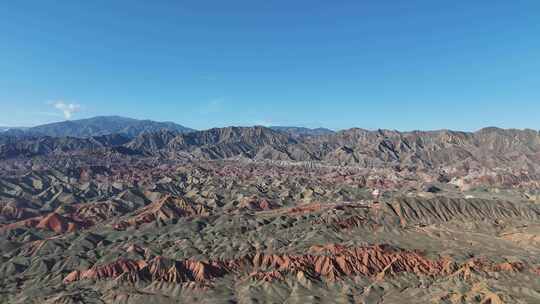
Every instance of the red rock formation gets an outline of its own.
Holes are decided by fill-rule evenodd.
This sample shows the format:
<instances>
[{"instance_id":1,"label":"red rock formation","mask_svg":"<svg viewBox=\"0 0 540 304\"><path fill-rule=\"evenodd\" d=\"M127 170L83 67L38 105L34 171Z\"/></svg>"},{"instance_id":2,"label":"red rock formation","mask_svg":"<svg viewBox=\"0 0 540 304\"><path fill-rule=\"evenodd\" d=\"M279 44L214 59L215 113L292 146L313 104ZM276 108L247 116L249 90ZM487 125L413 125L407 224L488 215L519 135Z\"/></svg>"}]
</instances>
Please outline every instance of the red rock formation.
<instances>
[{"instance_id":1,"label":"red rock formation","mask_svg":"<svg viewBox=\"0 0 540 304\"><path fill-rule=\"evenodd\" d=\"M95 266L85 271L76 271L72 272L64 279L64 283L69 283L74 281L87 279L92 280L115 279L122 276L124 278L129 277L130 281L138 281L139 277L139 271L147 264L143 261L135 261L124 259L121 259L109 264L101 266Z\"/></svg>"},{"instance_id":2,"label":"red rock formation","mask_svg":"<svg viewBox=\"0 0 540 304\"><path fill-rule=\"evenodd\" d=\"M288 213L293 214L299 214L315 212L319 211L323 209L324 209L328 208L319 203L314 203L312 204L308 204L291 208L288 209Z\"/></svg>"},{"instance_id":3,"label":"red rock formation","mask_svg":"<svg viewBox=\"0 0 540 304\"><path fill-rule=\"evenodd\" d=\"M474 273L479 274L479 273L494 272L522 272L526 269L526 265L521 262L512 262L494 263L485 259L472 259L459 266L456 271L451 274L451 276L456 276L466 280L470 278ZM534 273L534 269L530 270Z\"/></svg>"},{"instance_id":4,"label":"red rock formation","mask_svg":"<svg viewBox=\"0 0 540 304\"><path fill-rule=\"evenodd\" d=\"M74 271L70 273L65 277L63 281L65 284L70 283L77 281L81 279L81 272L77 270Z\"/></svg>"},{"instance_id":5,"label":"red rock formation","mask_svg":"<svg viewBox=\"0 0 540 304\"><path fill-rule=\"evenodd\" d=\"M521 262L506 262L498 264L497 264L493 266L493 270L498 272L502 271L511 272L520 272L524 270L525 269L525 265Z\"/></svg>"},{"instance_id":6,"label":"red rock formation","mask_svg":"<svg viewBox=\"0 0 540 304\"><path fill-rule=\"evenodd\" d=\"M259 201L258 202L259 207L263 210L270 210L275 208L274 204L269 201L265 199L263 199Z\"/></svg>"},{"instance_id":7,"label":"red rock formation","mask_svg":"<svg viewBox=\"0 0 540 304\"><path fill-rule=\"evenodd\" d=\"M378 246L354 248L350 249L337 245L322 247L313 247L312 251L323 255L276 255L259 253L236 260L225 262L221 261L205 262L189 260L181 261L168 260L162 257L156 257L148 262L126 260L122 259L110 264L102 266L95 266L83 272L74 271L65 278L66 283L84 279L90 279L94 280L123 278L129 281L146 280L153 280L180 283L192 281L199 282L208 282L227 273L241 273L253 268L254 270L249 277L270 280L282 277L283 273L297 274L301 272L333 281L346 276L364 275L369 276L376 275L387 269L394 273L405 272L411 272L420 275L433 275L445 273L448 267L446 260L431 261L414 252L397 250L384 246Z\"/></svg>"},{"instance_id":8,"label":"red rock formation","mask_svg":"<svg viewBox=\"0 0 540 304\"><path fill-rule=\"evenodd\" d=\"M265 199L260 199L256 197L251 197L253 198L248 198L241 202L238 206L239 210L240 209L255 211L266 211L271 210L276 208L277 206L271 202Z\"/></svg>"},{"instance_id":9,"label":"red rock formation","mask_svg":"<svg viewBox=\"0 0 540 304\"><path fill-rule=\"evenodd\" d=\"M69 215L63 215L53 212L42 216L36 217L6 225L0 228L0 231L6 231L22 227L34 228L38 229L51 231L57 233L72 232L80 228L87 227L89 226L89 223L71 218Z\"/></svg>"},{"instance_id":10,"label":"red rock formation","mask_svg":"<svg viewBox=\"0 0 540 304\"><path fill-rule=\"evenodd\" d=\"M283 256L275 255L255 255L253 259L253 266L257 268L274 268L278 270L294 273L301 271L313 274L331 280L335 280L343 276L354 276L358 275L373 276L388 268L394 273L405 272L411 272L420 275L433 275L443 273L447 271L449 262L444 259L433 261L426 258L415 252L406 251L394 249L387 246L378 246L354 248L350 249L337 245L322 247L313 247L312 251L319 253L323 253L324 255Z\"/></svg>"},{"instance_id":11,"label":"red rock formation","mask_svg":"<svg viewBox=\"0 0 540 304\"><path fill-rule=\"evenodd\" d=\"M140 280L147 281L161 281L173 283L181 283L196 282L204 285L227 274L247 275L250 279L269 281L281 279L287 274L303 278L307 277L315 279L322 278L329 281L335 281L345 277L360 276L368 276L378 280L382 279L386 276L405 272L423 276L437 276L444 275L459 276L466 280L473 271L523 271L525 265L520 262L496 264L480 260L472 260L458 267L449 259L445 258L434 260L428 259L418 252L403 250L384 245L350 248L338 245L328 245L324 246L314 246L309 250L314 254L296 255L282 255L258 253L233 260L204 262L191 260L176 261L157 256L147 262L120 259L110 264L101 266L95 266L85 271L75 271L71 273L64 279L65 284L84 279L98 280L115 279L132 282Z\"/></svg>"},{"instance_id":12,"label":"red rock formation","mask_svg":"<svg viewBox=\"0 0 540 304\"><path fill-rule=\"evenodd\" d=\"M278 271L271 271L267 272L253 272L248 275L248 278L257 281L271 282L276 281L283 280L284 276Z\"/></svg>"},{"instance_id":13,"label":"red rock formation","mask_svg":"<svg viewBox=\"0 0 540 304\"><path fill-rule=\"evenodd\" d=\"M197 282L206 283L225 274L225 270L223 266L217 263L209 263L198 261L189 260L183 261L176 261L157 256L147 262L140 260L137 261L125 259L120 259L112 263L100 266L96 266L84 271L74 271L64 278L64 283L69 283L80 280L98 280L115 279L127 282L148 281L160 281L174 283Z\"/></svg>"},{"instance_id":14,"label":"red rock formation","mask_svg":"<svg viewBox=\"0 0 540 304\"><path fill-rule=\"evenodd\" d=\"M144 224L153 222L157 220L169 220L183 217L196 216L205 216L209 214L209 212L205 206L193 204L188 202L182 198L171 196L173 195L168 195L163 198L154 202L139 210L129 219L113 225L114 229L123 230L131 226L138 226Z\"/></svg>"},{"instance_id":15,"label":"red rock formation","mask_svg":"<svg viewBox=\"0 0 540 304\"><path fill-rule=\"evenodd\" d=\"M90 227L106 220L125 213L128 210L125 210L115 202L106 201L108 202L89 203L87 204L80 204L72 206L62 206L54 212L40 216L36 216L28 219L1 226L0 231L4 231L22 227L26 227L52 231L56 233L62 233L69 232ZM24 217L24 214L17 215ZM16 211L9 209L14 213ZM24 211L18 210L19 213Z\"/></svg>"},{"instance_id":16,"label":"red rock formation","mask_svg":"<svg viewBox=\"0 0 540 304\"><path fill-rule=\"evenodd\" d=\"M136 244L132 244L128 246L127 247L126 252L131 253L135 253L141 255L147 255L149 252L147 248L143 248L140 246Z\"/></svg>"},{"instance_id":17,"label":"red rock formation","mask_svg":"<svg viewBox=\"0 0 540 304\"><path fill-rule=\"evenodd\" d=\"M37 225L35 225L36 228L41 229L53 231L57 233L71 232L76 230L78 227L76 223L70 221L62 216L58 214L53 212L41 219Z\"/></svg>"},{"instance_id":18,"label":"red rock formation","mask_svg":"<svg viewBox=\"0 0 540 304\"><path fill-rule=\"evenodd\" d=\"M191 260L183 261L183 266L190 272L195 280L199 282L204 282L223 275L227 272L226 271L222 264L218 262L213 262L209 263Z\"/></svg>"},{"instance_id":19,"label":"red rock formation","mask_svg":"<svg viewBox=\"0 0 540 304\"><path fill-rule=\"evenodd\" d=\"M90 225L94 225L98 223L102 222L108 219L124 214L128 210L123 210L116 202L106 201L107 202L102 202L85 204L81 204L76 206L74 211L70 215L71 217L86 222Z\"/></svg>"}]
</instances>

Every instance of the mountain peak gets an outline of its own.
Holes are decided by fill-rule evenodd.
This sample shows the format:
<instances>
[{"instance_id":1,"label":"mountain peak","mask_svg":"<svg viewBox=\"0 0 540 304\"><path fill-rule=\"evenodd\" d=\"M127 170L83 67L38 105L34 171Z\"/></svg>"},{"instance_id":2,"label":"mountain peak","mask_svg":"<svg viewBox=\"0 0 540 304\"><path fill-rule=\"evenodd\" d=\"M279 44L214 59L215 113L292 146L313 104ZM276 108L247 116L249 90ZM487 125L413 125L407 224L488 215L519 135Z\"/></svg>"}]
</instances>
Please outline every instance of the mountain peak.
<instances>
[{"instance_id":1,"label":"mountain peak","mask_svg":"<svg viewBox=\"0 0 540 304\"><path fill-rule=\"evenodd\" d=\"M29 128L27 132L56 137L62 137L66 136L73 137L89 137L119 133L130 137L134 137L146 132L153 132L163 130L173 131L182 133L194 131L184 126L170 122L158 122L150 120L141 120L118 116L96 116L96 117L52 123Z\"/></svg>"}]
</instances>

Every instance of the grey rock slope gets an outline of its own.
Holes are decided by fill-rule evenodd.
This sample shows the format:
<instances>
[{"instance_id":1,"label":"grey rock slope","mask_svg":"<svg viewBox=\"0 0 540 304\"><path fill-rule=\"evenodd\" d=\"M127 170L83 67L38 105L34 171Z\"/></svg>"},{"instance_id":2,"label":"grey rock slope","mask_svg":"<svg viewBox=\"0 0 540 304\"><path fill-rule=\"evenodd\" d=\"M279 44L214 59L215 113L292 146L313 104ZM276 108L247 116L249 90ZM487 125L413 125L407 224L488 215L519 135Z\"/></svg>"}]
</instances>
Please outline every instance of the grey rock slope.
<instances>
[{"instance_id":1,"label":"grey rock slope","mask_svg":"<svg viewBox=\"0 0 540 304\"><path fill-rule=\"evenodd\" d=\"M170 134L163 138L163 133L146 134L133 140L127 145L133 149L143 150L150 146L154 149L172 152L179 151L194 153L207 159L226 158L237 156L244 156L255 159L285 160L292 161L318 161L336 164L358 165L364 167L404 166L425 167L433 168L451 164L457 166L484 166L491 167L504 166L516 168L535 169L540 163L540 136L537 130L506 130L494 128L486 128L473 133L452 131L447 130L402 132L387 130L372 131L360 129L351 129L325 135L301 137L263 127L241 128L231 127L181 134L174 137Z\"/></svg>"},{"instance_id":2,"label":"grey rock slope","mask_svg":"<svg viewBox=\"0 0 540 304\"><path fill-rule=\"evenodd\" d=\"M402 132L387 130L372 131L360 129L350 129L330 134L314 136L298 136L264 127L229 127L184 133L167 130L161 130L154 132L144 132L132 139L123 133L99 138L95 137L79 139L60 137L24 136L0 135L0 157L16 157L22 155L40 155L54 153L67 153L83 149L94 149L96 143L101 147L109 148L122 146L146 155L162 155L167 154L172 157L177 154L188 155L201 159L222 159L239 157L280 161L302 161L326 163L334 165L351 165L368 168L381 167L438 168L451 165L455 168L493 168L502 167L525 171L531 173L540 172L540 135L538 131L488 128L473 132L460 132L447 130Z\"/></svg>"}]
</instances>

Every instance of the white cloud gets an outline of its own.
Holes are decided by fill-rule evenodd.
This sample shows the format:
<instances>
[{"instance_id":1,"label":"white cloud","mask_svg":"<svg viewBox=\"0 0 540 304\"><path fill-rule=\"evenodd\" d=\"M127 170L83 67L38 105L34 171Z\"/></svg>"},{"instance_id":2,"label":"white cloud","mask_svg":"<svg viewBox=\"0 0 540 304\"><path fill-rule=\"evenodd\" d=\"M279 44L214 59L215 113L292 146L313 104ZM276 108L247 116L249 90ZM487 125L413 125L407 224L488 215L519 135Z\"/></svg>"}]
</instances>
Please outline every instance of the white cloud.
<instances>
[{"instance_id":1,"label":"white cloud","mask_svg":"<svg viewBox=\"0 0 540 304\"><path fill-rule=\"evenodd\" d=\"M77 104L70 103L68 104L62 101L56 101L51 104L55 107L54 108L62 112L64 116L64 118L70 120L74 113L80 112L81 106Z\"/></svg>"}]
</instances>

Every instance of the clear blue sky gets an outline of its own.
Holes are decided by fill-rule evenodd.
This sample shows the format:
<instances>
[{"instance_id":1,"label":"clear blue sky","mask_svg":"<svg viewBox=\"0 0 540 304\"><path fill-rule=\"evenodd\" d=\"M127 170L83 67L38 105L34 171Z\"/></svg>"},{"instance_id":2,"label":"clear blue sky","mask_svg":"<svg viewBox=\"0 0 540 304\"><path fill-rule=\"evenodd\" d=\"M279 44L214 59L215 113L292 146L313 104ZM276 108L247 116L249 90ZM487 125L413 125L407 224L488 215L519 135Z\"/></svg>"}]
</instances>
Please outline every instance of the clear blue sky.
<instances>
[{"instance_id":1,"label":"clear blue sky","mask_svg":"<svg viewBox=\"0 0 540 304\"><path fill-rule=\"evenodd\" d=\"M65 119L57 103L72 104L75 110L72 119L101 115L114 115L172 121L199 129L215 126L264 124L293 125L339 129L356 126L370 129L383 128L404 130L444 128L470 130L491 126L540 129L540 1L459 0L451 1L416 0L338 1L315 0L275 1L250 0L208 1L76 0L3 1L0 5L0 125L32 125Z\"/></svg>"}]
</instances>

